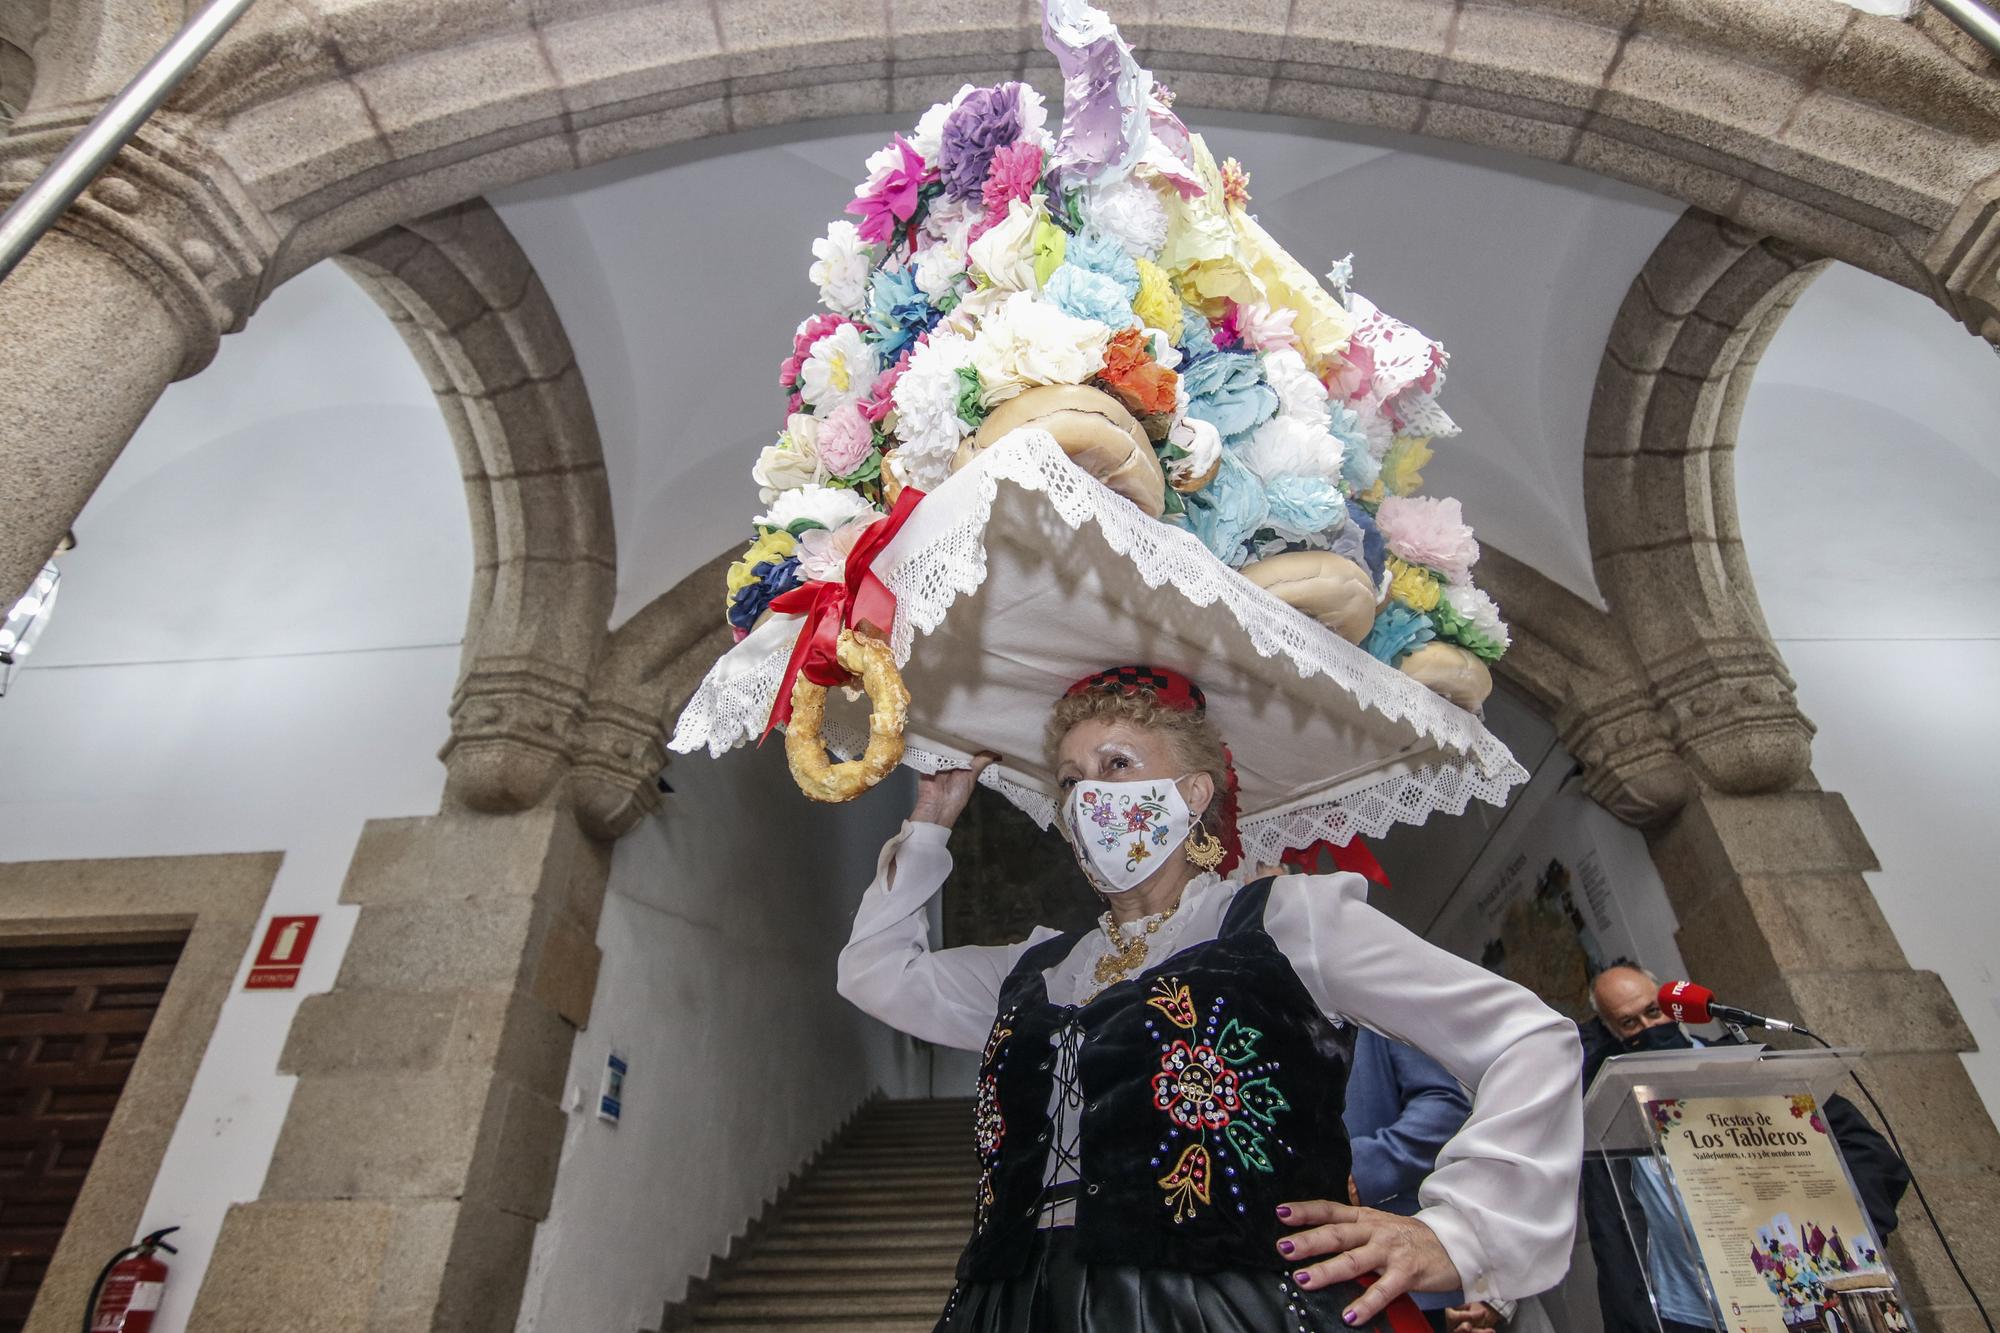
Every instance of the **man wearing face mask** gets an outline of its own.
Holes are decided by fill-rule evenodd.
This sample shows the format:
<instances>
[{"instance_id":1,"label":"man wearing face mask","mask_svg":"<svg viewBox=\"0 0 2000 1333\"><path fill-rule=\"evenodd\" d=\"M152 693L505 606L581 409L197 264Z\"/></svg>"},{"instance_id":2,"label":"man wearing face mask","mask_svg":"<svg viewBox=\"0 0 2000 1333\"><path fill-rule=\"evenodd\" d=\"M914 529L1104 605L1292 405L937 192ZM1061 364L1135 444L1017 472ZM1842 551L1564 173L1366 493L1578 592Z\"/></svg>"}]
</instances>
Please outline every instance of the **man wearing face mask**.
<instances>
[{"instance_id":1,"label":"man wearing face mask","mask_svg":"<svg viewBox=\"0 0 2000 1333\"><path fill-rule=\"evenodd\" d=\"M1646 1295L1649 1280L1662 1333L1700 1333L1713 1327L1696 1262L1683 1237L1671 1193L1651 1159L1586 1162L1583 1181L1583 1209L1597 1276L1605 1333L1655 1333L1656 1323ZM1659 1008L1657 977L1634 965L1616 965L1603 970L1592 982L1591 1000L1600 1033L1586 1056L1586 1087L1607 1058L1636 1052L1695 1048L1708 1044L1690 1037ZM1821 1107L1828 1128L1842 1152L1878 1238L1884 1239L1896 1227L1896 1206L1910 1178L1888 1143L1844 1097L1832 1096ZM1618 1192L1639 1204L1628 1217L1621 1217Z\"/></svg>"},{"instance_id":2,"label":"man wearing face mask","mask_svg":"<svg viewBox=\"0 0 2000 1333\"><path fill-rule=\"evenodd\" d=\"M1046 741L1063 796L1058 821L1105 909L1094 929L1064 934L1040 927L1019 945L930 950L924 909L952 866L944 842L983 766L924 777L910 822L885 850L838 965L839 992L880 1020L927 1041L983 1052L977 1089L975 1229L939 1330L955 1333L1090 1333L1094 1330L1426 1333L1407 1292L1464 1290L1470 1301L1523 1297L1553 1285L1567 1266L1582 1140L1575 1027L1516 985L1426 943L1367 906L1365 882L1355 874L1235 877L1234 764L1193 681L1171 670L1135 664L1079 680L1053 708ZM1344 1203L1352 1162L1341 1113L1357 1023L1416 1045L1472 1092L1470 1113L1440 1149L1411 1216Z\"/></svg>"}]
</instances>

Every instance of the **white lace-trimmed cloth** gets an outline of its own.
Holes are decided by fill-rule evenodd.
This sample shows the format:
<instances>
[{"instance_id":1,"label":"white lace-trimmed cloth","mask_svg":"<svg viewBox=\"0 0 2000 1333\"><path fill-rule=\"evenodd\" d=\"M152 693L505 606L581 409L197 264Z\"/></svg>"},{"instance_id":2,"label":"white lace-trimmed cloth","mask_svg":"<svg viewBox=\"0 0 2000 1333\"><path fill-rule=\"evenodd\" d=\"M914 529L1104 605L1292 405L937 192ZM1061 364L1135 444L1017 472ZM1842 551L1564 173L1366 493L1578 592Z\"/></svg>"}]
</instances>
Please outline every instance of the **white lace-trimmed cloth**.
<instances>
[{"instance_id":1,"label":"white lace-trimmed cloth","mask_svg":"<svg viewBox=\"0 0 2000 1333\"><path fill-rule=\"evenodd\" d=\"M912 695L904 763L925 772L961 765L981 749L1004 756L982 778L1046 828L1054 816L1054 778L1043 758L1042 733L1051 703L1076 679L1107 666L1144 662L1180 670L1201 684L1220 732L1231 746L1242 786L1239 825L1249 863L1275 862L1286 849L1385 833L1396 822L1421 823L1433 812L1460 813L1474 797L1499 805L1528 774L1478 719L1335 635L1222 564L1191 534L1148 516L1075 466L1047 432L1027 427L1009 435L926 497L873 565L898 602L891 648ZM798 632L798 618L774 616L718 660L683 711L670 744L674 751L719 754L760 736ZM836 755L857 754L865 741L865 703L844 705L830 700L825 736Z\"/></svg>"}]
</instances>

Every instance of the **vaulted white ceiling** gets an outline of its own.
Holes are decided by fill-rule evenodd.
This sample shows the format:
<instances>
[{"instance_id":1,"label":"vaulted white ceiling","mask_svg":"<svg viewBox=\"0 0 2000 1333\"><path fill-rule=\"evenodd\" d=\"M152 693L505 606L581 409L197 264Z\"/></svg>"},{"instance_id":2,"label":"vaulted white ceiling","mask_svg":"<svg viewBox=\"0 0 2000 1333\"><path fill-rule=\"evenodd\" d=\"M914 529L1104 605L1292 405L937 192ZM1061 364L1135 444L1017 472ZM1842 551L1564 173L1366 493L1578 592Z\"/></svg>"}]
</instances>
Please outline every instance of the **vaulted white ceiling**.
<instances>
[{"instance_id":1,"label":"vaulted white ceiling","mask_svg":"<svg viewBox=\"0 0 2000 1333\"><path fill-rule=\"evenodd\" d=\"M1585 597L1595 597L1582 511L1580 458L1592 384L1607 331L1632 278L1681 210L1669 200L1579 171L1410 137L1354 131L1337 137L1309 121L1215 116L1195 119L1219 156L1235 155L1250 169L1253 206L1266 226L1313 272L1352 252L1360 291L1443 341L1453 355L1444 402L1466 433L1443 447L1429 474L1434 491L1462 496L1477 529ZM816 308L809 246L850 199L865 158L903 122L877 117L808 139L796 127L637 158L507 191L494 202L550 287L583 367L604 438L618 528L621 620L746 532L757 506L747 466L784 420L774 376L795 324Z\"/></svg>"}]
</instances>

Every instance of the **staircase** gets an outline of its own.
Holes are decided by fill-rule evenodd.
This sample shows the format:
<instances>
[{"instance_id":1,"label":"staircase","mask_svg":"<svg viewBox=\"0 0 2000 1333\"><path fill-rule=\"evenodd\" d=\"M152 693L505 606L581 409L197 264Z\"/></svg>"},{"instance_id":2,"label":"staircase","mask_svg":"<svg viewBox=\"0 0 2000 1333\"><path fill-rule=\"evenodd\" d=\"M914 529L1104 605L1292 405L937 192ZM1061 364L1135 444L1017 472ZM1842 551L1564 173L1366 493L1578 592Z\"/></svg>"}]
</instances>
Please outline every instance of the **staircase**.
<instances>
[{"instance_id":1,"label":"staircase","mask_svg":"<svg viewBox=\"0 0 2000 1333\"><path fill-rule=\"evenodd\" d=\"M971 1143L972 1104L968 1099L873 1102L804 1170L704 1279L695 1280L684 1302L668 1308L661 1329L729 1330L733 1333L860 1333L930 1333L953 1287L953 1267L970 1234L976 1163Z\"/></svg>"}]
</instances>

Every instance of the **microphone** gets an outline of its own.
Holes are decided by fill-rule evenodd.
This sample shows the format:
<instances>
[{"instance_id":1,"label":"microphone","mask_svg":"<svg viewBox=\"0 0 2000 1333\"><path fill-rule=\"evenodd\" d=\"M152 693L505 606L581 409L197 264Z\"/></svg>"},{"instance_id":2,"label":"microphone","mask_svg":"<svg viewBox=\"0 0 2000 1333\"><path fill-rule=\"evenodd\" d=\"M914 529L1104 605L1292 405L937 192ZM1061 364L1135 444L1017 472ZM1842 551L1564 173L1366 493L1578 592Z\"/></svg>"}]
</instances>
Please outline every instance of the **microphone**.
<instances>
[{"instance_id":1,"label":"microphone","mask_svg":"<svg viewBox=\"0 0 2000 1333\"><path fill-rule=\"evenodd\" d=\"M1757 1027L1779 1032L1807 1032L1797 1023L1768 1017L1737 1007L1717 1002L1711 989L1686 980L1675 980L1661 985L1657 998L1659 1006L1674 1022L1699 1025L1718 1020L1746 1027Z\"/></svg>"}]
</instances>

